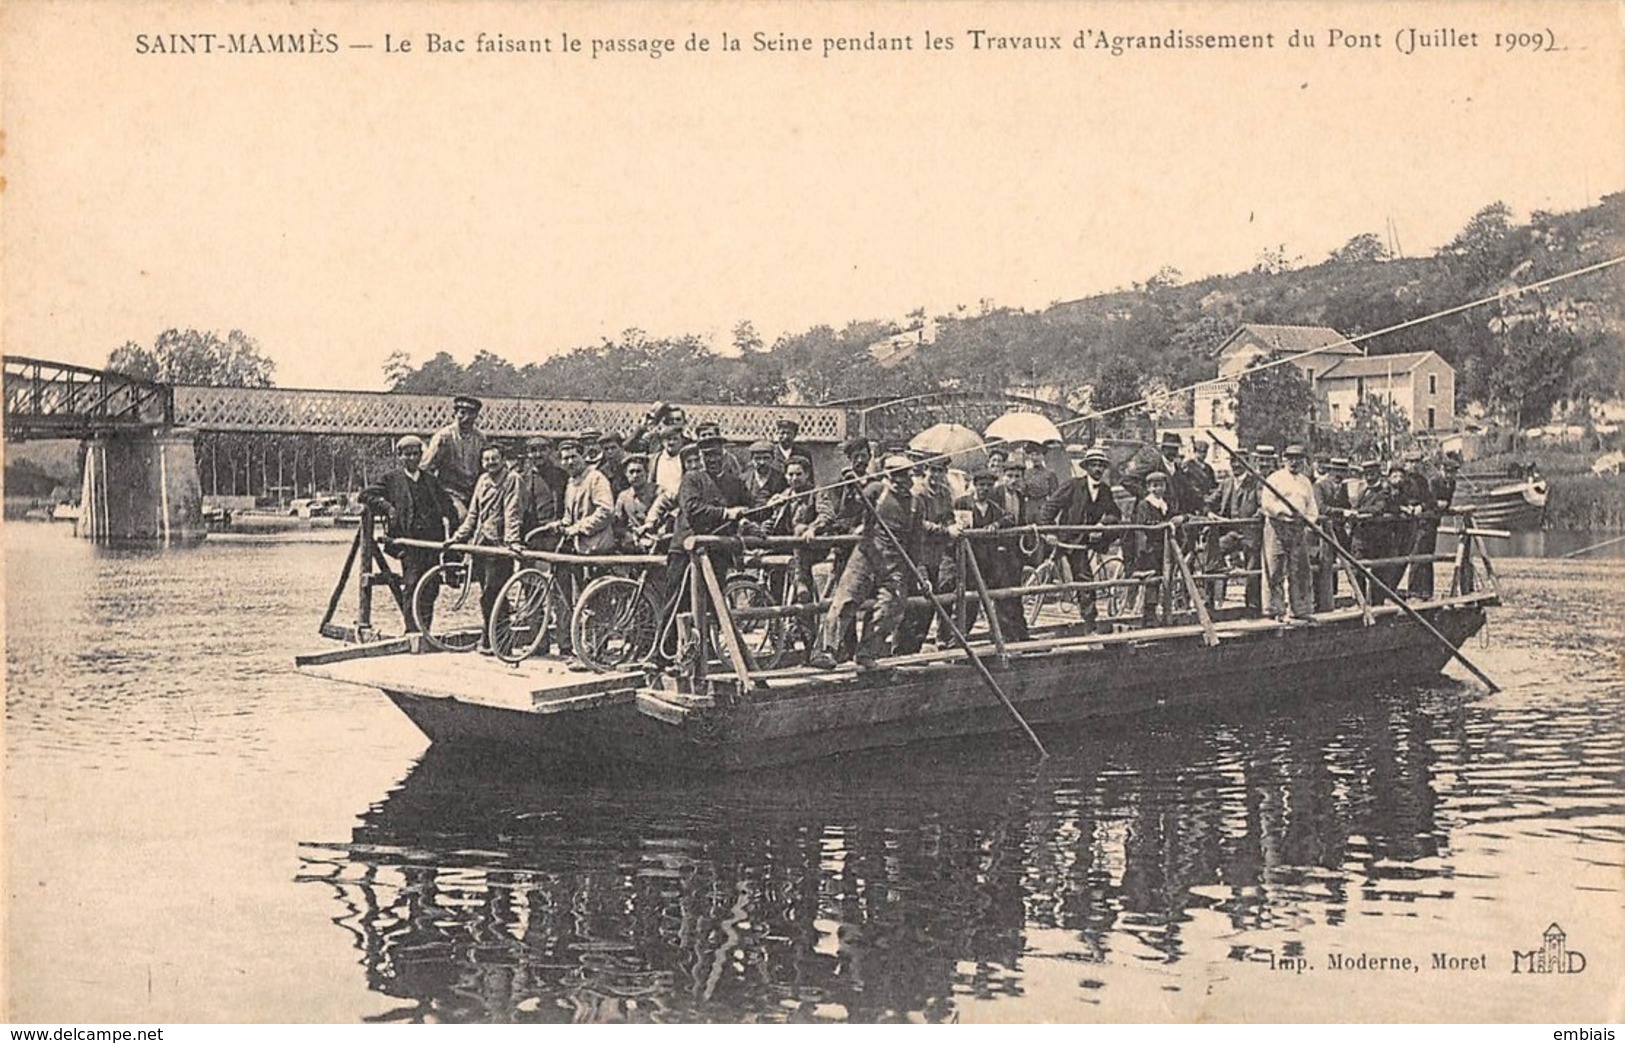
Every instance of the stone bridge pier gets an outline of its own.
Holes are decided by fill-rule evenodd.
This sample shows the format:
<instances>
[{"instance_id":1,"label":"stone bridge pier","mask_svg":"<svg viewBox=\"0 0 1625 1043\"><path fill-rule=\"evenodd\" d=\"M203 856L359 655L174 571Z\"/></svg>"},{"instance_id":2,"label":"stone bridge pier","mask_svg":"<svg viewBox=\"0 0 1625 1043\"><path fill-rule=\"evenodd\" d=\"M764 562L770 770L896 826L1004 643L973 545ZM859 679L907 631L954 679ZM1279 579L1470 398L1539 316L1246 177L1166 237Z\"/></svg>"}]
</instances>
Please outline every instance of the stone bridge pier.
<instances>
[{"instance_id":1,"label":"stone bridge pier","mask_svg":"<svg viewBox=\"0 0 1625 1043\"><path fill-rule=\"evenodd\" d=\"M100 542L156 542L164 545L199 541L205 536L201 489L193 431L185 428L157 428L93 436L87 439L77 535Z\"/></svg>"}]
</instances>

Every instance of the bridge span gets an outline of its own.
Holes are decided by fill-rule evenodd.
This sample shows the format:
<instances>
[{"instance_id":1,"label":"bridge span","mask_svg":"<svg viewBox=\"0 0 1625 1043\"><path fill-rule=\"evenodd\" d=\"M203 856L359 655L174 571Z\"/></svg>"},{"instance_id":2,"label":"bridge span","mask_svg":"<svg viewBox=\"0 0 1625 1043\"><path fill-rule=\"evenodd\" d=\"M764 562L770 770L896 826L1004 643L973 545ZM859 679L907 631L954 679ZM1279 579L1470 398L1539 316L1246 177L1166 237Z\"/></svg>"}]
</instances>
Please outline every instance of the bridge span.
<instances>
[{"instance_id":1,"label":"bridge span","mask_svg":"<svg viewBox=\"0 0 1625 1043\"><path fill-rule=\"evenodd\" d=\"M4 435L9 440L78 438L88 446L81 495L81 534L99 539L175 541L202 537L203 531L198 435L202 436L214 493L219 493L218 442L241 436L323 436L382 443L404 434L426 435L452 421L450 396L315 389L217 387L171 384L54 361L8 355L3 358ZM873 397L825 406L679 403L690 423L715 422L729 441L748 442L770 436L778 419L794 418L819 467L836 463L836 447L851 433L900 442L935 422L949 420L982 430L988 421L1012 408L1039 411L1059 422L1078 415L1065 407L999 393L948 390L901 399ZM481 429L492 437L561 436L589 429L627 431L637 426L650 403L602 400L521 398L482 394ZM273 468L265 452L259 452L260 484L281 483L281 448ZM229 459L225 466L234 479L239 468Z\"/></svg>"}]
</instances>

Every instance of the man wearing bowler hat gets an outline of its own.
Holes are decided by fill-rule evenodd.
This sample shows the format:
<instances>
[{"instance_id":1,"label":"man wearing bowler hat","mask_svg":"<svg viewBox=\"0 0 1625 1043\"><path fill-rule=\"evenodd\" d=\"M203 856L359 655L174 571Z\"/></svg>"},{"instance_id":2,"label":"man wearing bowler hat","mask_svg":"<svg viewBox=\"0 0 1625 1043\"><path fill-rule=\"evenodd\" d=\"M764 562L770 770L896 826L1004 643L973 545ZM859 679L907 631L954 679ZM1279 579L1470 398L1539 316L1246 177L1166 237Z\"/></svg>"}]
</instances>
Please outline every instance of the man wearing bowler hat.
<instances>
[{"instance_id":1,"label":"man wearing bowler hat","mask_svg":"<svg viewBox=\"0 0 1625 1043\"><path fill-rule=\"evenodd\" d=\"M459 394L452 398L454 421L433 433L425 452L422 466L436 476L452 498L460 514L465 513L475 485L482 471L481 460L486 443L485 435L475 426L484 404L474 396Z\"/></svg>"}]
</instances>

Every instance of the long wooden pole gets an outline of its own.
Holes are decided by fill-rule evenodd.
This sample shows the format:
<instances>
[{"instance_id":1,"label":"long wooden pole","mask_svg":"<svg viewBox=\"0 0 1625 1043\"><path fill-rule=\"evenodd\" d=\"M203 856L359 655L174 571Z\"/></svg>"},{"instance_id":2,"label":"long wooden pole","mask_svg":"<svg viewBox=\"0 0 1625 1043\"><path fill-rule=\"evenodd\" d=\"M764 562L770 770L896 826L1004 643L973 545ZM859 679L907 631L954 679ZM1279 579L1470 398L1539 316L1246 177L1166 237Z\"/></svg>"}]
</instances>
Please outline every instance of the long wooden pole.
<instances>
[{"instance_id":1,"label":"long wooden pole","mask_svg":"<svg viewBox=\"0 0 1625 1043\"><path fill-rule=\"evenodd\" d=\"M1606 547L1625 541L1625 534L1562 555L1562 559L1569 559Z\"/></svg>"},{"instance_id":2,"label":"long wooden pole","mask_svg":"<svg viewBox=\"0 0 1625 1043\"><path fill-rule=\"evenodd\" d=\"M941 625L946 626L957 644L964 652L979 674L984 684L997 698L1025 734L1042 759L1047 759L1047 751L1020 711L1003 691L981 660L971 648L968 639L956 624L944 605L929 597ZM860 494L860 498L868 511L870 518L876 522L911 571L923 590L931 590L928 578L907 552L898 536L880 514L868 497Z\"/></svg>"},{"instance_id":3,"label":"long wooden pole","mask_svg":"<svg viewBox=\"0 0 1625 1043\"><path fill-rule=\"evenodd\" d=\"M1368 568L1276 490L1267 479L1240 454L1222 441L1216 439L1236 464L1259 480L1260 484L1285 505L1295 518L1302 522L1324 542L1387 596L1409 617L1420 625L1450 652L1452 656L1485 684L1492 693L1500 691L1500 686L1472 662L1447 638Z\"/></svg>"}]
</instances>

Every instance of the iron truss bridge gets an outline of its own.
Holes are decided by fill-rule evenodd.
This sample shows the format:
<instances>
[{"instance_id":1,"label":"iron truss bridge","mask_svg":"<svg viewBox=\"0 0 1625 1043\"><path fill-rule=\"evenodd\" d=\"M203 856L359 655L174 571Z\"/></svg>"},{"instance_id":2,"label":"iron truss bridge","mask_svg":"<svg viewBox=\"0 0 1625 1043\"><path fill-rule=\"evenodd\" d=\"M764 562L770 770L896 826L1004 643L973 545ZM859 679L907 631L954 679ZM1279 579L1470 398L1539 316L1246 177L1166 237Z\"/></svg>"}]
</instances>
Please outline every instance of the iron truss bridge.
<instances>
[{"instance_id":1,"label":"iron truss bridge","mask_svg":"<svg viewBox=\"0 0 1625 1043\"><path fill-rule=\"evenodd\" d=\"M174 426L175 420L175 389L168 385L115 373L51 361L8 355L3 362L4 436L9 440L77 438Z\"/></svg>"},{"instance_id":2,"label":"iron truss bridge","mask_svg":"<svg viewBox=\"0 0 1625 1043\"><path fill-rule=\"evenodd\" d=\"M179 426L207 432L397 437L404 434L427 434L453 421L449 395L420 395L312 389L228 388L165 384L68 364L8 355L4 359L4 432L7 439L70 438ZM650 403L481 396L485 404L479 425L489 436L508 437L539 435L557 437L591 429L626 432L639 424ZM810 443L839 443L847 434L847 410L840 408L758 405L681 405L689 423L718 422L724 437L740 442L771 436L776 420L789 417L800 425L800 439Z\"/></svg>"}]
</instances>

